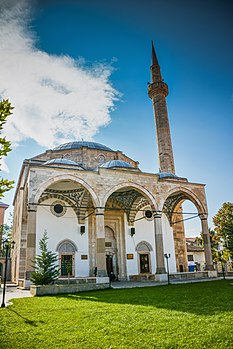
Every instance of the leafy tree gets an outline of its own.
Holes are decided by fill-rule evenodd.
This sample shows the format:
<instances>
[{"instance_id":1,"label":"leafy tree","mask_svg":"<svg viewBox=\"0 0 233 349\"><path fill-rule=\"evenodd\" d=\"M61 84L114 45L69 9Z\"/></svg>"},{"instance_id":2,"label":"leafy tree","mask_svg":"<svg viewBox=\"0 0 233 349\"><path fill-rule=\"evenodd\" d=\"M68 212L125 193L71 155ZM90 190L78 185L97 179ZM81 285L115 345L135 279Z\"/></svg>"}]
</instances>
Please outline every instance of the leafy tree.
<instances>
[{"instance_id":1,"label":"leafy tree","mask_svg":"<svg viewBox=\"0 0 233 349\"><path fill-rule=\"evenodd\" d=\"M36 256L34 264L35 270L32 274L31 277L31 281L36 285L45 285L53 283L58 277L59 275L59 270L57 264L58 258L56 254L50 251L48 251L47 240L48 242L47 232L45 231L42 238L41 238L39 242L40 250L41 254L37 256Z\"/></svg>"},{"instance_id":2,"label":"leafy tree","mask_svg":"<svg viewBox=\"0 0 233 349\"><path fill-rule=\"evenodd\" d=\"M0 103L0 134L3 127L6 122L7 117L13 113L11 112L13 108L8 100L3 99ZM11 151L10 145L10 141L7 141L5 137L0 137L0 160L1 160L3 156L7 156L8 152ZM14 181L10 181L1 177L0 178L0 197L4 197L3 196L4 193L12 188L13 188Z\"/></svg>"},{"instance_id":3,"label":"leafy tree","mask_svg":"<svg viewBox=\"0 0 233 349\"><path fill-rule=\"evenodd\" d=\"M230 256L229 250L225 247L220 253L219 249L220 243L222 246L222 239L220 235L214 230L209 229L209 233L210 237L211 248L213 260L214 262L218 262L222 260L228 260ZM196 237L196 244L199 246L204 247L204 244L203 233L200 233L200 235Z\"/></svg>"},{"instance_id":4,"label":"leafy tree","mask_svg":"<svg viewBox=\"0 0 233 349\"><path fill-rule=\"evenodd\" d=\"M219 237L220 237L224 247L229 250L231 257L233 257L233 203L227 202L222 204L222 206L217 213L213 218L214 226L214 230Z\"/></svg>"},{"instance_id":5,"label":"leafy tree","mask_svg":"<svg viewBox=\"0 0 233 349\"><path fill-rule=\"evenodd\" d=\"M0 227L0 234L2 238L3 241L6 240L12 239L11 238L12 227L7 224L2 224Z\"/></svg>"}]
</instances>

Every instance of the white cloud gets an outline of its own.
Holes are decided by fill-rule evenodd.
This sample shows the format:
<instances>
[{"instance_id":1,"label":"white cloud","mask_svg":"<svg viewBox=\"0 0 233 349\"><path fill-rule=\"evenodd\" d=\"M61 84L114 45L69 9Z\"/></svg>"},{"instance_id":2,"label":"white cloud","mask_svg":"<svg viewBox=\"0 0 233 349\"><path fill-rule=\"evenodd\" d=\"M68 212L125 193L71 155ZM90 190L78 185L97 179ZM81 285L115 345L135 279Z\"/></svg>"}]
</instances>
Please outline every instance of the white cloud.
<instances>
[{"instance_id":1,"label":"white cloud","mask_svg":"<svg viewBox=\"0 0 233 349\"><path fill-rule=\"evenodd\" d=\"M13 115L8 120L4 128L7 137L15 143L28 139L33 139L40 145L46 147L52 147L67 141L81 139L89 140L97 133L100 127L107 125L110 121L110 112L114 106L114 102L117 98L118 94L111 85L109 79L111 72L111 67L103 64L96 64L91 68L86 68L81 60L77 61L67 56L58 56L50 55L36 48L35 38L29 29L29 15L27 1L1 1L0 30L0 94L1 98L9 98L15 109Z\"/></svg>"},{"instance_id":2,"label":"white cloud","mask_svg":"<svg viewBox=\"0 0 233 349\"><path fill-rule=\"evenodd\" d=\"M6 163L4 158L2 158L1 161L1 171L5 171L3 172L9 173L9 169Z\"/></svg>"}]
</instances>

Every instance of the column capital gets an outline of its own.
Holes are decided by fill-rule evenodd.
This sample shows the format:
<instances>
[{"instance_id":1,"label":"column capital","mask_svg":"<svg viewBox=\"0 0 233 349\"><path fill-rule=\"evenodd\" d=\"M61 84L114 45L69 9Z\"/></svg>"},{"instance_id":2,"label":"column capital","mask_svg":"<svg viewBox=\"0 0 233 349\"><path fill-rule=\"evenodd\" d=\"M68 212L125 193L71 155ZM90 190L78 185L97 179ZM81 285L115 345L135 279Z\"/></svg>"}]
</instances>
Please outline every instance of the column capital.
<instances>
[{"instance_id":1,"label":"column capital","mask_svg":"<svg viewBox=\"0 0 233 349\"><path fill-rule=\"evenodd\" d=\"M208 216L208 213L202 213L200 214L199 215L200 219L203 220L207 220Z\"/></svg>"},{"instance_id":2,"label":"column capital","mask_svg":"<svg viewBox=\"0 0 233 349\"><path fill-rule=\"evenodd\" d=\"M104 213L105 209L103 208L98 207L96 208L95 209L95 214L96 216L100 215L104 215Z\"/></svg>"},{"instance_id":3,"label":"column capital","mask_svg":"<svg viewBox=\"0 0 233 349\"><path fill-rule=\"evenodd\" d=\"M158 218L161 219L162 215L162 212L159 211L155 211L153 214L154 218Z\"/></svg>"},{"instance_id":4,"label":"column capital","mask_svg":"<svg viewBox=\"0 0 233 349\"><path fill-rule=\"evenodd\" d=\"M37 204L33 203L28 203L27 208L28 212L36 212L37 210Z\"/></svg>"}]
</instances>

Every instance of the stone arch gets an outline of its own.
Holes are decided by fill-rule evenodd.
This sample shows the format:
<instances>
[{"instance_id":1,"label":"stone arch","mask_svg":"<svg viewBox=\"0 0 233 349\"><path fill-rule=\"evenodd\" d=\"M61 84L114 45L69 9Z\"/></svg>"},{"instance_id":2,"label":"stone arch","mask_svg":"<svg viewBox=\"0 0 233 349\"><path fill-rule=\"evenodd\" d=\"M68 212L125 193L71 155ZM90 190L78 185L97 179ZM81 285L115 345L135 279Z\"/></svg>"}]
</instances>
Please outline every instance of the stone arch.
<instances>
[{"instance_id":1,"label":"stone arch","mask_svg":"<svg viewBox=\"0 0 233 349\"><path fill-rule=\"evenodd\" d=\"M34 196L34 203L37 204L39 200L42 193L51 185L62 180L68 180L73 181L77 183L82 185L90 194L93 201L95 207L99 207L100 205L99 199L97 195L93 189L87 182L80 178L73 175L67 174L65 175L59 175L48 179L47 181L43 182L41 186L39 187Z\"/></svg>"},{"instance_id":2,"label":"stone arch","mask_svg":"<svg viewBox=\"0 0 233 349\"><path fill-rule=\"evenodd\" d=\"M111 188L105 195L102 200L102 207L105 207L107 201L111 194L121 189L126 188L130 188L138 190L144 197L144 195L148 198L149 198L150 203L155 211L156 209L157 211L157 205L156 201L154 197L148 190L141 186L135 183L131 182L123 182Z\"/></svg>"},{"instance_id":3,"label":"stone arch","mask_svg":"<svg viewBox=\"0 0 233 349\"><path fill-rule=\"evenodd\" d=\"M179 187L180 188L175 188L171 190L166 194L166 198L164 200L161 204L161 211L163 211L166 215L170 223L172 223L172 215L177 206L182 203L186 200L190 200L195 206L197 209L199 215L202 215L207 213L206 203L201 201L197 195L192 191L185 188Z\"/></svg>"},{"instance_id":4,"label":"stone arch","mask_svg":"<svg viewBox=\"0 0 233 349\"><path fill-rule=\"evenodd\" d=\"M107 231L109 234L108 233L109 237L114 238L115 238L114 229L108 225L105 225L105 236L107 236Z\"/></svg>"},{"instance_id":5,"label":"stone arch","mask_svg":"<svg viewBox=\"0 0 233 349\"><path fill-rule=\"evenodd\" d=\"M136 245L135 250L138 252L149 252L153 251L153 249L151 245L151 244L146 241L142 241L140 242Z\"/></svg>"},{"instance_id":6,"label":"stone arch","mask_svg":"<svg viewBox=\"0 0 233 349\"><path fill-rule=\"evenodd\" d=\"M124 182L113 187L106 193L103 199L103 207L105 207L109 199L113 200L118 204L120 208L126 212L129 225L133 225L135 217L138 211L142 206L146 206L150 205L152 210L154 211L157 209L157 205L156 201L154 197L148 190L141 186L135 183L130 182ZM127 195L121 195L124 188Z\"/></svg>"},{"instance_id":7,"label":"stone arch","mask_svg":"<svg viewBox=\"0 0 233 349\"><path fill-rule=\"evenodd\" d=\"M204 195L202 199L203 192L201 190L201 197L197 195L194 191L180 186L180 187L173 189L166 193L166 197L163 202L161 211L166 215L171 226L173 231L175 254L177 270L181 272L188 271L188 265L186 244L185 235L184 217L183 216L182 203L187 200L191 201L196 208L197 212L196 218L198 216L201 218L204 213L206 216L207 209ZM193 217L195 219L195 213Z\"/></svg>"},{"instance_id":8,"label":"stone arch","mask_svg":"<svg viewBox=\"0 0 233 349\"><path fill-rule=\"evenodd\" d=\"M57 246L56 249L57 252L59 252L63 244L64 245L66 244L67 246L66 247L70 246L70 250L72 251L66 251L69 252L77 252L78 250L76 245L72 240L68 239L63 239L65 240L60 241Z\"/></svg>"}]
</instances>

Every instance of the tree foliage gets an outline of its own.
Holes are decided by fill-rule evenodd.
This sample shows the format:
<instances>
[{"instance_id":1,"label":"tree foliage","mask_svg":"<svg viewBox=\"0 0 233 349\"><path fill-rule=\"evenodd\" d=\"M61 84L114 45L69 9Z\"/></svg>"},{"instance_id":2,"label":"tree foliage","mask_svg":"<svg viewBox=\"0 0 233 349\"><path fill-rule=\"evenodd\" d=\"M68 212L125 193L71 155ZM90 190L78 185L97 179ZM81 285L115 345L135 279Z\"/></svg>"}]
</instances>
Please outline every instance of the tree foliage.
<instances>
[{"instance_id":1,"label":"tree foliage","mask_svg":"<svg viewBox=\"0 0 233 349\"><path fill-rule=\"evenodd\" d=\"M41 254L37 256L36 257L34 263L35 270L33 273L32 271L31 280L35 285L45 285L53 283L58 277L59 275L59 271L57 263L58 259L57 255L54 253L50 251L48 251L48 239L47 232L45 231L42 238L41 238L39 242L40 250Z\"/></svg>"},{"instance_id":2,"label":"tree foliage","mask_svg":"<svg viewBox=\"0 0 233 349\"><path fill-rule=\"evenodd\" d=\"M233 203L227 202L222 204L222 206L217 213L213 218L214 226L214 230L219 237L220 237L222 242L223 242L224 247L230 251L231 257L233 257Z\"/></svg>"},{"instance_id":3,"label":"tree foliage","mask_svg":"<svg viewBox=\"0 0 233 349\"><path fill-rule=\"evenodd\" d=\"M12 112L11 112L13 108L8 100L3 99L0 103L0 135L2 130L8 116L12 114ZM0 162L2 158L2 157L7 155L11 150L10 145L11 145L10 141L7 141L5 137L0 137ZM13 188L14 181L10 181L1 177L0 178L0 198L3 197L4 193L12 188Z\"/></svg>"}]
</instances>

